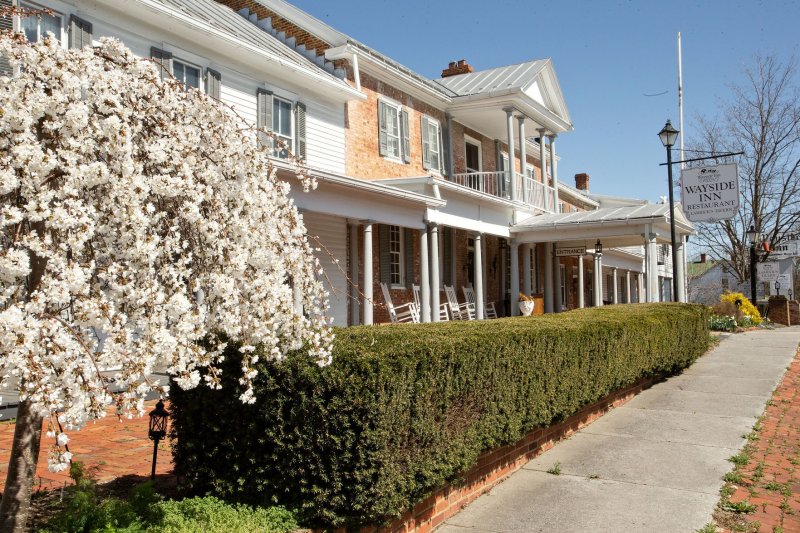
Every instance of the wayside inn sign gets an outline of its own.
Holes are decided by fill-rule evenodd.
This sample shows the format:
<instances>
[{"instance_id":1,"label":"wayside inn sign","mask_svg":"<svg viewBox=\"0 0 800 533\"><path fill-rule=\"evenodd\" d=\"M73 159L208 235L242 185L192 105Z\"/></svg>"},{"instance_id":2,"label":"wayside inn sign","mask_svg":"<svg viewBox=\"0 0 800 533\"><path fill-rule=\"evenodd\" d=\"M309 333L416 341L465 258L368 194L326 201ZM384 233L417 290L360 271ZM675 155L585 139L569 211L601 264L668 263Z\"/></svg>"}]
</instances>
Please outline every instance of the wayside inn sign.
<instances>
[{"instance_id":1,"label":"wayside inn sign","mask_svg":"<svg viewBox=\"0 0 800 533\"><path fill-rule=\"evenodd\" d=\"M727 220L736 215L739 205L738 171L736 163L685 169L681 173L681 195L683 211L689 220L695 222L701 222Z\"/></svg>"}]
</instances>

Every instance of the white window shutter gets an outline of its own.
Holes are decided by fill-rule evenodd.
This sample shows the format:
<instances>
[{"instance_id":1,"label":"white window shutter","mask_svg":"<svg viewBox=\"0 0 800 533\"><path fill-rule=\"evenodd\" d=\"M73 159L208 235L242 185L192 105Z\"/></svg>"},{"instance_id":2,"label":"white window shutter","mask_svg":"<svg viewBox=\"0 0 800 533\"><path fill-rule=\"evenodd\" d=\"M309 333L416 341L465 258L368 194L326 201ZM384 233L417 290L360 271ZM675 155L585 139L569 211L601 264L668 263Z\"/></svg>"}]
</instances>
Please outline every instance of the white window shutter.
<instances>
[{"instance_id":1,"label":"white window shutter","mask_svg":"<svg viewBox=\"0 0 800 533\"><path fill-rule=\"evenodd\" d=\"M387 126L386 116L387 108L386 104L384 102L378 101L379 129L379 154L382 156L386 156L388 151L388 143L386 130Z\"/></svg>"},{"instance_id":2,"label":"white window shutter","mask_svg":"<svg viewBox=\"0 0 800 533\"><path fill-rule=\"evenodd\" d=\"M421 116L421 127L422 149L423 168L429 169L431 165L430 163L429 122L426 116Z\"/></svg>"},{"instance_id":3,"label":"white window shutter","mask_svg":"<svg viewBox=\"0 0 800 533\"><path fill-rule=\"evenodd\" d=\"M409 119L409 114L407 110L403 109L400 114L401 121L400 121L402 144L402 155L403 161L407 163L410 162L410 142Z\"/></svg>"}]
</instances>

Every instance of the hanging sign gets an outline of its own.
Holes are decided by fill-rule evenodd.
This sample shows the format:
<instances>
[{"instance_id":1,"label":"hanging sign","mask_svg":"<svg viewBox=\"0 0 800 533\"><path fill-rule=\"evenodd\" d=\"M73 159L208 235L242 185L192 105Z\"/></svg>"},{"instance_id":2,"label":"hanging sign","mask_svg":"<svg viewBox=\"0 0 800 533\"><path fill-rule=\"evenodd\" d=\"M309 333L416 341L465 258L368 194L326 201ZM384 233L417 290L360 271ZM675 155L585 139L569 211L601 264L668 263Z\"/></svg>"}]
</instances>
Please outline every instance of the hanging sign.
<instances>
[{"instance_id":1,"label":"hanging sign","mask_svg":"<svg viewBox=\"0 0 800 533\"><path fill-rule=\"evenodd\" d=\"M777 280L781 275L779 262L775 261L768 261L766 262L757 263L757 276L759 281L773 282Z\"/></svg>"},{"instance_id":2,"label":"hanging sign","mask_svg":"<svg viewBox=\"0 0 800 533\"><path fill-rule=\"evenodd\" d=\"M797 240L792 240L790 241L785 241L779 244L775 245L771 252L770 256L776 258L783 258L794 257L798 256L798 244L800 244Z\"/></svg>"},{"instance_id":3,"label":"hanging sign","mask_svg":"<svg viewBox=\"0 0 800 533\"><path fill-rule=\"evenodd\" d=\"M556 257L571 256L578 256L586 254L586 249L585 245L580 247L556 248Z\"/></svg>"},{"instance_id":4,"label":"hanging sign","mask_svg":"<svg viewBox=\"0 0 800 533\"><path fill-rule=\"evenodd\" d=\"M739 202L738 171L737 165L733 163L713 166L685 169L681 171L681 198L683 210L688 220L695 222L703 222L729 220L738 212Z\"/></svg>"}]
</instances>

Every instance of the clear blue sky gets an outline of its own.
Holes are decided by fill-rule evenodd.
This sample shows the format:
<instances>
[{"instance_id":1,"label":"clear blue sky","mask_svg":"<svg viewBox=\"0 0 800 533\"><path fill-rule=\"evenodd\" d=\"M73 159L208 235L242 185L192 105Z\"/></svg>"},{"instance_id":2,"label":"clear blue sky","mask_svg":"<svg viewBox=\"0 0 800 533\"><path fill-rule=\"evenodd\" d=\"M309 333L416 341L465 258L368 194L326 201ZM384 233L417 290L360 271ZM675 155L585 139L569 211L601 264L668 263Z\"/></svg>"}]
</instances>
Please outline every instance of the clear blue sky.
<instances>
[{"instance_id":1,"label":"clear blue sky","mask_svg":"<svg viewBox=\"0 0 800 533\"><path fill-rule=\"evenodd\" d=\"M576 130L558 137L557 151L561 156L559 178L573 185L574 173L589 172L593 193L639 197L655 201L667 192L665 168L657 165L665 160L665 151L656 135L669 117L678 127L676 34L681 31L683 44L684 131L689 141L697 115L716 115L718 100L726 98L731 84L737 82L744 66L751 65L756 54L773 54L784 60L800 55L800 0L663 2L550 0L542 3L519 0L478 1L416 0L395 1L315 0L288 0L324 22L430 78L438 77L449 61L465 59L478 70L547 57L552 58Z\"/></svg>"}]
</instances>

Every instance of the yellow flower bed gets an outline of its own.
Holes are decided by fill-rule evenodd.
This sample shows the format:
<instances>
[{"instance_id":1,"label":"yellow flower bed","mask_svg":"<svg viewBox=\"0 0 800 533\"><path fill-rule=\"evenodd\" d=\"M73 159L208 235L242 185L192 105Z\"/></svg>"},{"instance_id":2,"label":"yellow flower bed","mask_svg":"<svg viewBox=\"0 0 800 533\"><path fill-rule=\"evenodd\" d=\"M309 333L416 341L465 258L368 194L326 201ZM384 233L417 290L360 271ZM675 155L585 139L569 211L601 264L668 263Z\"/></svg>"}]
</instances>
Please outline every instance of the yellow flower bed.
<instances>
[{"instance_id":1,"label":"yellow flower bed","mask_svg":"<svg viewBox=\"0 0 800 533\"><path fill-rule=\"evenodd\" d=\"M739 307L743 314L747 315L756 325L761 323L762 319L758 310L750 301L746 296L739 292L726 292L720 295L720 302L729 302L736 305L737 301L741 302Z\"/></svg>"}]
</instances>

